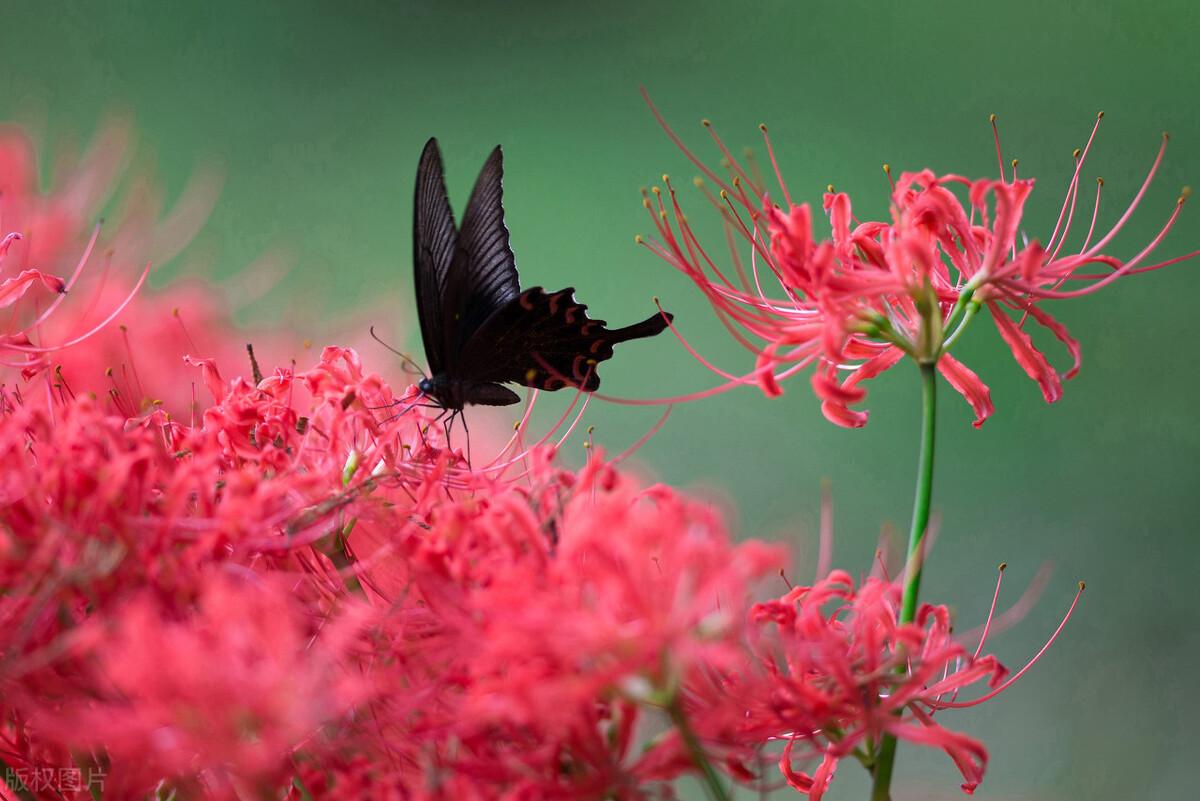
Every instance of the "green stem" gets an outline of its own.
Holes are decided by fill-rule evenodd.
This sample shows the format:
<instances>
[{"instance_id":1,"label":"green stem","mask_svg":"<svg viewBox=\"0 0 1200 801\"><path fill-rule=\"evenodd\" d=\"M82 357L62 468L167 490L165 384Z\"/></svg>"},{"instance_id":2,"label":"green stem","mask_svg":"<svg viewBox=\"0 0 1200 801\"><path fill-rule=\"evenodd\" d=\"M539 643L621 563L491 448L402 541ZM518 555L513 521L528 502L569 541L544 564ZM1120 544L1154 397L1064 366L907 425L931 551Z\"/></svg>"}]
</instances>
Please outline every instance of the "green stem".
<instances>
[{"instance_id":1,"label":"green stem","mask_svg":"<svg viewBox=\"0 0 1200 801\"><path fill-rule=\"evenodd\" d=\"M986 275L978 273L961 288L959 296L951 310L944 320L944 328L950 328L956 323L959 316L963 314L974 301L975 292L986 282Z\"/></svg>"},{"instance_id":2,"label":"green stem","mask_svg":"<svg viewBox=\"0 0 1200 801\"><path fill-rule=\"evenodd\" d=\"M679 699L675 698L667 708L672 721L678 730L682 738L694 765L701 772L705 785L714 801L730 801L730 795L718 774L709 761L699 740L687 719Z\"/></svg>"},{"instance_id":3,"label":"green stem","mask_svg":"<svg viewBox=\"0 0 1200 801\"><path fill-rule=\"evenodd\" d=\"M293 785L298 792L300 793L302 801L314 801L313 796L299 775L295 775L293 778Z\"/></svg>"},{"instance_id":4,"label":"green stem","mask_svg":"<svg viewBox=\"0 0 1200 801\"><path fill-rule=\"evenodd\" d=\"M907 555L904 589L899 620L901 624L912 622L915 617L923 565L922 544L929 522L933 478L936 412L936 364L921 364L921 369L923 407L921 444L912 525ZM871 801L890 801L890 788L896 752L897 742L893 735L885 735L882 739L875 766ZM903 665L898 670L905 671Z\"/></svg>"},{"instance_id":5,"label":"green stem","mask_svg":"<svg viewBox=\"0 0 1200 801\"><path fill-rule=\"evenodd\" d=\"M980 303L972 301L967 306L961 321L951 334L946 338L942 344L940 352L946 353L961 336L980 307Z\"/></svg>"}]
</instances>

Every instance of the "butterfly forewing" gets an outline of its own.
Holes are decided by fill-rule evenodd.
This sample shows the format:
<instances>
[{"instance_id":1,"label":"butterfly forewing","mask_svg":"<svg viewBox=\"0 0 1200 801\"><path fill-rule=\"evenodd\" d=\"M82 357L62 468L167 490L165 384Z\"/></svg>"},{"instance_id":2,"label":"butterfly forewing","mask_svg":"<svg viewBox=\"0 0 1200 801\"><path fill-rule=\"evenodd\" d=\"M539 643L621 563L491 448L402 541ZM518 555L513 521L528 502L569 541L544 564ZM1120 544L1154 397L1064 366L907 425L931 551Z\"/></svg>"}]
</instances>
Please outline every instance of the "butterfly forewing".
<instances>
[{"instance_id":1,"label":"butterfly forewing","mask_svg":"<svg viewBox=\"0 0 1200 801\"><path fill-rule=\"evenodd\" d=\"M445 370L450 360L446 351L446 328L444 300L454 258L458 248L458 236L444 181L443 166L436 139L431 138L426 144L418 166L414 205L414 279L419 320L428 363L432 373L437 374Z\"/></svg>"},{"instance_id":2,"label":"butterfly forewing","mask_svg":"<svg viewBox=\"0 0 1200 801\"><path fill-rule=\"evenodd\" d=\"M459 352L489 317L519 294L519 280L514 256L509 243L509 233L504 221L503 198L503 168L501 147L497 146L489 156L478 178L464 214L456 252L445 297L447 309L453 315L452 332L447 331L448 346Z\"/></svg>"}]
</instances>

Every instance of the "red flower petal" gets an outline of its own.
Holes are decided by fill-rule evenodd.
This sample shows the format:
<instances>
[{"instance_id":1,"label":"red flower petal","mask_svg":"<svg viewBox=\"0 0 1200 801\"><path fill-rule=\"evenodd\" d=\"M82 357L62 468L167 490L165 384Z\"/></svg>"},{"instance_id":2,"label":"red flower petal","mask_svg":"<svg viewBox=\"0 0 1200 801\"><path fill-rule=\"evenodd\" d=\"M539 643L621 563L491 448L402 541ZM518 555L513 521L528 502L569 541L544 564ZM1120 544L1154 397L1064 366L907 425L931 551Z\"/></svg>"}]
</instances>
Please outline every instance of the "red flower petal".
<instances>
[{"instance_id":1,"label":"red flower petal","mask_svg":"<svg viewBox=\"0 0 1200 801\"><path fill-rule=\"evenodd\" d=\"M1038 383L1047 402L1052 403L1060 399L1062 393L1061 382L1058 374L1048 362L1043 354L1035 348L1029 336L1013 322L996 302L988 302L987 306L996 322L999 332L1012 351L1015 359L1028 375Z\"/></svg>"},{"instance_id":2,"label":"red flower petal","mask_svg":"<svg viewBox=\"0 0 1200 801\"><path fill-rule=\"evenodd\" d=\"M943 354L938 361L938 370L947 381L971 406L977 416L972 426L979 428L994 411L989 389L974 371L948 354Z\"/></svg>"}]
</instances>

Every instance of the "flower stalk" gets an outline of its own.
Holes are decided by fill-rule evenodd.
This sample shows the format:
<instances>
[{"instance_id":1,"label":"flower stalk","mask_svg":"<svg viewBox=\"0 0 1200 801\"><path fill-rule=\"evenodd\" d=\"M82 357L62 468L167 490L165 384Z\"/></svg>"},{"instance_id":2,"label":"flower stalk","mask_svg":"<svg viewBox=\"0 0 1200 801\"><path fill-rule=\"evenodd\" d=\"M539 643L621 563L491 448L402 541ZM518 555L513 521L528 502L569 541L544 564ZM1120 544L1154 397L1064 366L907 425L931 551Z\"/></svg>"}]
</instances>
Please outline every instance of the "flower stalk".
<instances>
[{"instance_id":1,"label":"flower stalk","mask_svg":"<svg viewBox=\"0 0 1200 801\"><path fill-rule=\"evenodd\" d=\"M922 387L922 430L912 524L907 552L906 569L899 624L903 625L915 621L924 557L923 545L929 522L932 492L935 444L936 416L936 364L920 364ZM890 786L893 772L897 743L895 735L886 734L882 739L875 766L871 801L890 801Z\"/></svg>"},{"instance_id":2,"label":"flower stalk","mask_svg":"<svg viewBox=\"0 0 1200 801\"><path fill-rule=\"evenodd\" d=\"M687 718L680 699L676 697L667 707L670 718L678 731L694 766L698 771L713 801L730 801L730 795L720 777L708 758L696 734Z\"/></svg>"}]
</instances>

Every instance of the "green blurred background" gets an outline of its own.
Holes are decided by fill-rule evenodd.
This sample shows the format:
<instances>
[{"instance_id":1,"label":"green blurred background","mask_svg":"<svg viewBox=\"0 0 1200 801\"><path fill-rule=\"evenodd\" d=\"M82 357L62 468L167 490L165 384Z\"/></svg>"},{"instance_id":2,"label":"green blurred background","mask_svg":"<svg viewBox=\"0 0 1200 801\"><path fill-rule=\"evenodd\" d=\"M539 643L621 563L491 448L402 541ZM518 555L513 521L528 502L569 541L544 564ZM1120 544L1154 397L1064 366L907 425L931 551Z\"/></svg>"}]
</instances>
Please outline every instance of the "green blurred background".
<instances>
[{"instance_id":1,"label":"green blurred background","mask_svg":"<svg viewBox=\"0 0 1200 801\"><path fill-rule=\"evenodd\" d=\"M1195 3L829 3L530 2L108 3L6 2L0 15L0 117L32 122L43 141L86 137L113 109L129 111L168 191L177 192L197 165L220 163L227 173L224 194L196 248L212 257L216 275L232 275L266 251L288 252L294 269L252 315L348 316L362 329L374 322L417 349L410 281L411 181L420 146L430 134L440 137L458 209L491 145L506 146L508 221L525 284L572 285L597 314L621 324L647 315L657 294L702 351L729 369L749 369L691 286L632 242L649 227L636 191L666 171L687 179L694 172L658 130L636 91L643 83L689 141L710 156L698 119L709 116L732 145L759 145L757 123L768 122L793 194L816 202L829 181L852 194L860 217L887 214L881 163L983 176L996 170L987 114L999 114L1006 151L1040 181L1023 226L1032 237L1049 233L1072 162L1099 108L1107 112L1089 175L1106 177L1106 220L1136 189L1166 128L1173 140L1160 178L1114 251L1135 253L1169 214L1181 185L1200 182L1200 77L1195 48L1200 19ZM1017 667L1056 626L1079 577L1089 581L1082 609L1049 655L1002 699L945 721L985 738L994 759L979 798L1189 798L1200 707L1190 672L1200 651L1198 599L1196 362L1188 350L1200 262L1122 282L1097 296L1050 306L1084 343L1084 369L1058 404L1047 407L987 322L975 326L958 354L990 383L998 413L978 432L958 396L943 392L935 499L943 528L925 583L925 597L954 605L965 627L983 617L997 562L1008 561L1011 598L1047 560L1055 565L1049 589L1022 625L995 640L999 654ZM777 401L748 389L679 408L639 456L650 470L672 484L708 488L729 500L740 534L795 541L802 573L811 568L820 481L831 479L836 507L838 565L867 570L881 524L907 525L917 436L917 372L906 365L871 385L869 427L849 432L825 423L803 376ZM651 397L705 388L713 382L673 341L665 337L624 347L605 371L606 390L626 397ZM902 749L897 779L909 797L956 796L957 773L942 755ZM657 412L595 403L589 414L600 443L619 451L653 423ZM1200 209L1189 209L1160 252L1173 256L1200 245ZM848 764L830 799L864 798L866 781ZM399 380L397 361L379 348L366 358ZM396 296L394 315L356 312L389 294Z\"/></svg>"}]
</instances>

